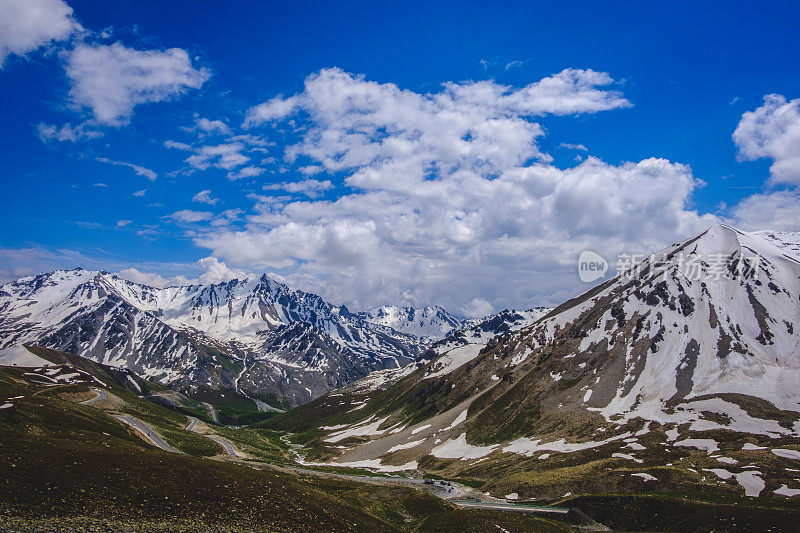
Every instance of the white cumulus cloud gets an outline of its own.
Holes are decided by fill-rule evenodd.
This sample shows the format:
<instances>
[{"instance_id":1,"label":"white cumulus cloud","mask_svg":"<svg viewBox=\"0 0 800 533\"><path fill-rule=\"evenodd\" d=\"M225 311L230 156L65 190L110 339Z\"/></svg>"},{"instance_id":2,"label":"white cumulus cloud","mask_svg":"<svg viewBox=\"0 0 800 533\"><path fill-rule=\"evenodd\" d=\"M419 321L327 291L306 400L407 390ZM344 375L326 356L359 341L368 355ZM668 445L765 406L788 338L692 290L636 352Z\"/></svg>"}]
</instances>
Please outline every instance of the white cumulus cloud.
<instances>
[{"instance_id":1,"label":"white cumulus cloud","mask_svg":"<svg viewBox=\"0 0 800 533\"><path fill-rule=\"evenodd\" d=\"M36 128L39 138L44 142L58 141L59 142L76 142L80 140L98 138L103 136L102 132L88 128L86 124L81 124L73 127L69 122L59 127L53 124L39 123Z\"/></svg>"},{"instance_id":2,"label":"white cumulus cloud","mask_svg":"<svg viewBox=\"0 0 800 533\"><path fill-rule=\"evenodd\" d=\"M286 98L277 97L248 111L246 126L271 125L291 116L300 140L286 148L283 163L298 170L317 166L330 177L331 187L342 181L334 199L252 195L255 213L246 218L246 226L192 228L195 243L212 251L214 257L251 269L275 270L289 283L361 309L389 302L415 305L438 304L470 314L508 307L556 303L582 289L573 264L581 250L592 248L612 257L619 252L643 253L703 230L718 219L698 213L691 208L691 194L700 185L687 166L656 158L614 166L592 157L571 168L557 168L536 144L544 132L539 117L549 114L582 114L627 107L631 104L614 89L609 75L588 70L568 70L518 89L489 82L446 83L440 92L424 94L373 82L337 69L327 69L307 78L303 92ZM324 180L309 180L266 185L264 189L302 192L314 182L328 187Z\"/></svg>"},{"instance_id":3,"label":"white cumulus cloud","mask_svg":"<svg viewBox=\"0 0 800 533\"><path fill-rule=\"evenodd\" d=\"M794 185L800 185L800 98L788 101L782 95L770 94L765 96L763 105L753 111L744 113L733 135L734 140L739 150L739 158L745 160L754 160L764 158L772 159L771 174L771 183L776 184L784 183Z\"/></svg>"},{"instance_id":4,"label":"white cumulus cloud","mask_svg":"<svg viewBox=\"0 0 800 533\"><path fill-rule=\"evenodd\" d=\"M219 200L218 198L213 198L211 195L211 190L202 190L193 196L192 201L211 205L215 205Z\"/></svg>"},{"instance_id":5,"label":"white cumulus cloud","mask_svg":"<svg viewBox=\"0 0 800 533\"><path fill-rule=\"evenodd\" d=\"M110 45L79 44L67 55L66 72L71 82L70 98L76 106L89 108L98 122L115 126L127 124L136 105L164 101L182 94L189 88L199 89L210 76L208 69L193 67L188 54L185 50L177 48L162 50L135 50L118 42Z\"/></svg>"},{"instance_id":6,"label":"white cumulus cloud","mask_svg":"<svg viewBox=\"0 0 800 533\"><path fill-rule=\"evenodd\" d=\"M401 188L405 183L424 180L432 173L445 174L461 170L494 173L534 158L549 160L549 156L539 151L535 140L543 134L541 126L530 118L547 114L590 113L631 106L618 92L601 89L614 81L606 73L570 69L515 90L489 81L445 84L439 93L421 94L401 89L393 84L379 84L334 68L323 70L307 78L304 92L285 99L279 97L252 108L247 113L245 125L250 127L282 119L292 114L304 113L311 124L301 143L287 148L289 160L302 156L317 160L326 171L356 170L348 179L348 184L364 188L371 188L378 166L383 180L390 176Z\"/></svg>"},{"instance_id":7,"label":"white cumulus cloud","mask_svg":"<svg viewBox=\"0 0 800 533\"><path fill-rule=\"evenodd\" d=\"M180 275L169 277L165 277L156 273L145 272L133 267L120 270L117 274L121 277L130 281L148 286L161 288L171 286L182 286L189 285L193 283L197 283L197 279L193 280Z\"/></svg>"},{"instance_id":8,"label":"white cumulus cloud","mask_svg":"<svg viewBox=\"0 0 800 533\"><path fill-rule=\"evenodd\" d=\"M68 39L73 34L83 29L73 16L73 11L71 7L61 0L0 0L0 68L2 68L7 57L12 54L23 56L47 44Z\"/></svg>"},{"instance_id":9,"label":"white cumulus cloud","mask_svg":"<svg viewBox=\"0 0 800 533\"><path fill-rule=\"evenodd\" d=\"M495 310L491 303L489 303L485 298L474 298L463 307L461 309L462 314L468 318L481 318L492 314Z\"/></svg>"},{"instance_id":10,"label":"white cumulus cloud","mask_svg":"<svg viewBox=\"0 0 800 533\"><path fill-rule=\"evenodd\" d=\"M554 303L574 293L578 285L573 264L581 249L600 249L609 257L622 252L645 253L675 240L701 231L717 220L711 215L700 215L687 207L690 194L698 184L687 167L658 158L614 167L592 157L579 166L563 170L544 164L511 168L492 180L468 172L429 181L399 192L392 183L383 189L344 195L334 201L271 201L269 197L255 197L257 215L251 216L246 229L211 231L196 237L195 242L236 264L281 269L287 280L357 307L370 307L389 301L418 305L440 303L454 309L466 309L475 297L483 298L494 308Z\"/></svg>"},{"instance_id":11,"label":"white cumulus cloud","mask_svg":"<svg viewBox=\"0 0 800 533\"><path fill-rule=\"evenodd\" d=\"M731 223L744 230L759 230L800 231L800 192L787 190L783 191L775 191L751 195L743 200L734 208Z\"/></svg>"},{"instance_id":12,"label":"white cumulus cloud","mask_svg":"<svg viewBox=\"0 0 800 533\"><path fill-rule=\"evenodd\" d=\"M175 212L170 216L173 220L184 223L192 223L210 220L213 218L213 213L205 211L199 211L184 209Z\"/></svg>"},{"instance_id":13,"label":"white cumulus cloud","mask_svg":"<svg viewBox=\"0 0 800 533\"><path fill-rule=\"evenodd\" d=\"M157 273L143 271L134 267L125 268L116 272L119 276L133 282L160 288L171 286L183 286L195 284L212 284L223 283L235 279L243 279L249 277L247 272L230 268L223 262L214 257L210 256L201 259L193 264L182 266L196 273L196 277L187 277L182 275L166 276ZM173 268L178 265L168 265Z\"/></svg>"},{"instance_id":14,"label":"white cumulus cloud","mask_svg":"<svg viewBox=\"0 0 800 533\"><path fill-rule=\"evenodd\" d=\"M151 181L154 181L157 177L156 172L148 168L132 163L112 160L105 157L98 157L97 161L111 165L127 167L133 170L135 174L145 177Z\"/></svg>"},{"instance_id":15,"label":"white cumulus cloud","mask_svg":"<svg viewBox=\"0 0 800 533\"><path fill-rule=\"evenodd\" d=\"M232 181L245 178L256 177L264 173L267 169L253 165L248 165L250 166L243 167L236 171L229 172L227 175L228 179Z\"/></svg>"},{"instance_id":16,"label":"white cumulus cloud","mask_svg":"<svg viewBox=\"0 0 800 533\"><path fill-rule=\"evenodd\" d=\"M194 154L188 157L185 161L193 168L199 170L205 170L212 166L220 169L231 170L249 162L250 158L243 153L245 149L245 144L238 142L228 142L221 144L200 146L194 150Z\"/></svg>"},{"instance_id":17,"label":"white cumulus cloud","mask_svg":"<svg viewBox=\"0 0 800 533\"><path fill-rule=\"evenodd\" d=\"M186 143L179 142L172 140L166 140L164 143L164 147L172 149L177 149L183 151L192 151L192 146Z\"/></svg>"},{"instance_id":18,"label":"white cumulus cloud","mask_svg":"<svg viewBox=\"0 0 800 533\"><path fill-rule=\"evenodd\" d=\"M225 123L220 120L212 120L201 117L195 120L196 128L204 132L210 134L216 133L221 134L230 134L231 132L230 128Z\"/></svg>"},{"instance_id":19,"label":"white cumulus cloud","mask_svg":"<svg viewBox=\"0 0 800 533\"><path fill-rule=\"evenodd\" d=\"M198 276L199 281L204 284L211 284L227 282L233 279L244 279L249 275L244 271L229 268L223 261L220 261L216 258L211 256L199 260L197 264L203 269L203 273Z\"/></svg>"},{"instance_id":20,"label":"white cumulus cloud","mask_svg":"<svg viewBox=\"0 0 800 533\"><path fill-rule=\"evenodd\" d=\"M329 180L321 180L308 179L295 182L285 182L263 185L263 190L280 190L292 193L300 193L312 198L319 196L323 192L332 189L334 184Z\"/></svg>"}]
</instances>

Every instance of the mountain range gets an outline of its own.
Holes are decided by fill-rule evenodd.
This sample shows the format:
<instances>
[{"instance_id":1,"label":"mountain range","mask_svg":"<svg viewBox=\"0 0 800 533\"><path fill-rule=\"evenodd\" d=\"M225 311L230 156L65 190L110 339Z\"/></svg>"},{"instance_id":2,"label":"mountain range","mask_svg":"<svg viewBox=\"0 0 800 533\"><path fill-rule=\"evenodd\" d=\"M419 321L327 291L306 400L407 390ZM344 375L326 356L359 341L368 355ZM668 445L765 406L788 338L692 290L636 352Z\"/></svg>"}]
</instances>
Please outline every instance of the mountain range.
<instances>
[{"instance_id":1,"label":"mountain range","mask_svg":"<svg viewBox=\"0 0 800 533\"><path fill-rule=\"evenodd\" d=\"M412 470L473 481L490 493L554 498L577 487L584 492L636 490L637 482L669 491L706 490L713 475L724 491L754 496L768 490L780 495L793 493L795 469L774 462L800 460L800 315L800 233L746 232L720 225L653 254L640 263L555 308L509 310L478 320L461 320L436 307L417 309L388 306L357 314L264 276L215 284L157 289L130 282L106 272L60 271L23 278L0 286L0 356L8 361L30 344L74 353L170 387L194 399L216 403L234 397L255 403L263 410L294 408L264 420L262 427L295 433L304 464L360 467L392 471ZM556 470L564 475L561 484L550 478Z\"/></svg>"},{"instance_id":2,"label":"mountain range","mask_svg":"<svg viewBox=\"0 0 800 533\"><path fill-rule=\"evenodd\" d=\"M213 399L232 394L252 400L263 410L297 406L378 370L402 368L428 351L433 343L470 325L439 307L414 308L389 306L354 314L344 306L334 306L316 295L294 290L266 275L216 284L158 288L131 282L108 272L77 269L26 277L0 285L0 360L9 361L30 359L25 344L66 351L111 366L121 367L190 395ZM503 322L502 314L494 316L494 328Z\"/></svg>"},{"instance_id":3,"label":"mountain range","mask_svg":"<svg viewBox=\"0 0 800 533\"><path fill-rule=\"evenodd\" d=\"M426 343L412 333L421 329L429 335L451 329L460 322L440 308L425 318L424 326L409 320L391 325L369 320L380 313L353 314L344 306L334 306L318 296L291 289L266 275L216 284L159 288L133 283L112 274L78 269L25 277L0 286L0 355L8 359L21 352L27 343L74 353L107 365L125 367L140 375L190 394L205 391L231 391L255 399L261 406L286 407L300 404L379 369L401 367L419 357Z\"/></svg>"}]
</instances>

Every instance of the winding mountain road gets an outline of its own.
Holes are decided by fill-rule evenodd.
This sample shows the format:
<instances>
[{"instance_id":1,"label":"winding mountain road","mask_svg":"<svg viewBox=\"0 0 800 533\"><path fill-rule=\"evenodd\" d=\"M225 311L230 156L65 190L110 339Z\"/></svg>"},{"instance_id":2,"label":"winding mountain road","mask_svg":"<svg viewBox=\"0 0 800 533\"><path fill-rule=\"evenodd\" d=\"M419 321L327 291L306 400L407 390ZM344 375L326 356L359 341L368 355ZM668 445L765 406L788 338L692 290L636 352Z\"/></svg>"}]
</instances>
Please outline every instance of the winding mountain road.
<instances>
[{"instance_id":1,"label":"winding mountain road","mask_svg":"<svg viewBox=\"0 0 800 533\"><path fill-rule=\"evenodd\" d=\"M188 431L190 431L194 432L195 427L199 421L196 417L189 416L190 423L189 424L185 429Z\"/></svg>"},{"instance_id":2,"label":"winding mountain road","mask_svg":"<svg viewBox=\"0 0 800 533\"><path fill-rule=\"evenodd\" d=\"M203 436L217 443L222 447L226 454L233 456L234 457L243 458L245 457L239 454L231 442L219 436L201 433L195 429L195 428L199 421L196 417L189 416L190 423L185 429Z\"/></svg>"},{"instance_id":3,"label":"winding mountain road","mask_svg":"<svg viewBox=\"0 0 800 533\"><path fill-rule=\"evenodd\" d=\"M144 437L154 445L163 450L171 453L184 454L184 453L168 444L156 431L136 418L130 415L114 415L115 418L139 431Z\"/></svg>"},{"instance_id":4,"label":"winding mountain road","mask_svg":"<svg viewBox=\"0 0 800 533\"><path fill-rule=\"evenodd\" d=\"M478 501L486 496L466 486L452 482L396 477L377 477L327 472L299 467L269 465L244 461L257 468L267 468L295 473L371 484L401 486L425 490L459 507L469 509L484 509L567 517L571 510L565 508L561 508L507 503L491 497L491 501ZM132 427L154 445L163 450L172 453L185 454L167 443L153 428L131 415L112 415L118 420ZM199 421L196 417L188 416L189 422L185 429L204 436L220 445L226 454L238 459L244 459L231 442L219 436L201 433L196 428ZM585 517L588 521L582 529L589 531L609 531L606 527ZM87 405L109 397L107 392L101 389L94 388L97 397L80 402ZM476 498L467 500L462 498Z\"/></svg>"},{"instance_id":5,"label":"winding mountain road","mask_svg":"<svg viewBox=\"0 0 800 533\"><path fill-rule=\"evenodd\" d=\"M105 390L97 388L93 388L92 391L96 393L96 397L80 402L81 404L85 405L89 405L101 400L108 398L108 394Z\"/></svg>"},{"instance_id":6,"label":"winding mountain road","mask_svg":"<svg viewBox=\"0 0 800 533\"><path fill-rule=\"evenodd\" d=\"M214 423L219 424L219 422L216 410L212 405L206 402L202 402L204 406L208 412Z\"/></svg>"},{"instance_id":7,"label":"winding mountain road","mask_svg":"<svg viewBox=\"0 0 800 533\"><path fill-rule=\"evenodd\" d=\"M143 435L146 440L155 446L170 453L185 454L168 444L155 430L140 420L130 415L125 414L121 415L114 414L113 417L118 420L131 427ZM90 405L98 401L103 400L108 398L108 392L102 389L93 387L92 390L97 395L93 398L80 402L82 405Z\"/></svg>"},{"instance_id":8,"label":"winding mountain road","mask_svg":"<svg viewBox=\"0 0 800 533\"><path fill-rule=\"evenodd\" d=\"M203 435L207 438L216 442L221 445L227 454L236 457L241 457L236 450L232 444L232 443L222 438L215 435Z\"/></svg>"}]
</instances>

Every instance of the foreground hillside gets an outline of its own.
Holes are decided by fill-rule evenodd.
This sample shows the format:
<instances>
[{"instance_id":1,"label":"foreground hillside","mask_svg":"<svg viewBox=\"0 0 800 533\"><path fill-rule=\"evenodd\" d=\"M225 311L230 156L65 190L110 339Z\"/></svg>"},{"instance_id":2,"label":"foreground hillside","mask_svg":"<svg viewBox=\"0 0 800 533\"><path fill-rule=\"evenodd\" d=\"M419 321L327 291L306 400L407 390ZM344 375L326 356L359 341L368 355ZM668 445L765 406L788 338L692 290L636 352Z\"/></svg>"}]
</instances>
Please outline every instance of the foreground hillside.
<instances>
[{"instance_id":1,"label":"foreground hillside","mask_svg":"<svg viewBox=\"0 0 800 533\"><path fill-rule=\"evenodd\" d=\"M756 500L764 504L796 508L800 499L800 351L796 329L800 323L800 259L792 246L797 234L749 234L721 225L652 256L630 275L617 277L562 305L529 326L498 337L482 349L457 359L443 355L389 385L358 408L311 412L310 405L297 411L305 421L298 426L292 412L270 420L268 426L303 431L294 440L307 446L307 462L369 467L379 470L419 471L452 479L464 479L497 497L528 499L577 498L577 494L681 494L700 501L733 502ZM332 404L335 392L325 397Z\"/></svg>"},{"instance_id":2,"label":"foreground hillside","mask_svg":"<svg viewBox=\"0 0 800 533\"><path fill-rule=\"evenodd\" d=\"M368 485L276 470L273 464L286 464L283 451L274 445L271 433L208 426L211 435L223 435L250 459L247 464L225 455L222 448L207 436L188 429L193 426L189 418L138 397L123 385L128 378L119 379L102 367L67 354L39 351L40 355L62 359L44 368L0 368L0 529L14 531L133 531L140 532L209 531L228 532L251 531L435 531L460 529L470 531L571 531L567 526L529 516L462 510L430 494L402 487ZM147 436L114 417L133 416L163 437L181 453L163 451L149 444ZM258 456L271 462L252 460Z\"/></svg>"}]
</instances>

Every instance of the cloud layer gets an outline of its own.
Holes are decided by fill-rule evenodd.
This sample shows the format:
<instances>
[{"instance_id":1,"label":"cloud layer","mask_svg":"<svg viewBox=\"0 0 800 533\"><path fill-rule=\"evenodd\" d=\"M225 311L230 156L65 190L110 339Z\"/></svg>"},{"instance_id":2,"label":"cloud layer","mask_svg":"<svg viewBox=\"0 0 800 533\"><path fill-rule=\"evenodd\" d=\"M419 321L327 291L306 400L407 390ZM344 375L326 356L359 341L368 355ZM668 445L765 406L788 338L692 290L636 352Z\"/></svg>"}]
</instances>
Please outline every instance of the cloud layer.
<instances>
[{"instance_id":1,"label":"cloud layer","mask_svg":"<svg viewBox=\"0 0 800 533\"><path fill-rule=\"evenodd\" d=\"M732 223L744 229L758 230L769 229L792 231L800 231L800 99L787 100L783 95L769 94L764 97L763 105L753 111L745 112L733 134L733 139L739 151L740 160L772 159L767 190L744 198L732 211Z\"/></svg>"},{"instance_id":2,"label":"cloud layer","mask_svg":"<svg viewBox=\"0 0 800 533\"><path fill-rule=\"evenodd\" d=\"M772 183L800 186L800 99L795 99L787 102L784 96L774 94L764 96L764 105L751 112L745 112L733 135L734 140L739 150L739 157L743 160L754 160L764 158L772 159L773 163L770 169Z\"/></svg>"},{"instance_id":3,"label":"cloud layer","mask_svg":"<svg viewBox=\"0 0 800 533\"><path fill-rule=\"evenodd\" d=\"M131 281L155 287L180 286L195 284L213 284L226 282L235 279L243 279L249 276L247 272L230 268L223 262L214 257L207 257L197 261L194 266L196 270L201 270L196 278L188 278L182 275L167 277L158 274L144 272L132 267L119 270L118 275Z\"/></svg>"},{"instance_id":4,"label":"cloud layer","mask_svg":"<svg viewBox=\"0 0 800 533\"><path fill-rule=\"evenodd\" d=\"M744 230L759 230L800 231L800 192L796 190L784 190L755 194L745 198L734 208L731 223Z\"/></svg>"},{"instance_id":5,"label":"cloud layer","mask_svg":"<svg viewBox=\"0 0 800 533\"><path fill-rule=\"evenodd\" d=\"M285 149L285 163L329 178L266 185L264 189L300 194L337 185L332 201L292 196L251 196L257 201L244 229L209 227L194 234L196 243L231 263L280 271L289 282L362 308L390 302L418 305L438 303L472 316L503 307L555 303L577 290L574 262L581 250L589 248L608 253L649 251L655 246L701 230L716 220L687 208L691 193L698 185L688 167L657 158L615 166L591 157L574 168L558 169L536 143L545 132L536 118L548 114L592 113L631 106L618 91L602 89L614 82L607 74L584 70L568 70L516 90L490 82L447 83L438 94L422 94L374 82L331 68L309 77L301 94L275 98L248 111L245 125L266 127L265 133L290 118L301 132L298 141Z\"/></svg>"}]
</instances>

